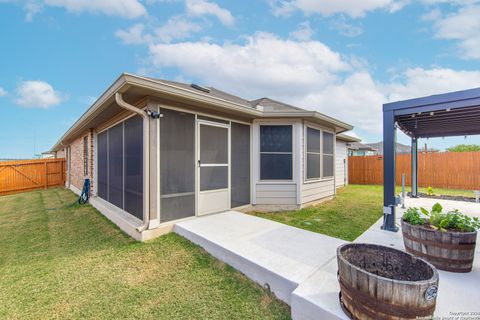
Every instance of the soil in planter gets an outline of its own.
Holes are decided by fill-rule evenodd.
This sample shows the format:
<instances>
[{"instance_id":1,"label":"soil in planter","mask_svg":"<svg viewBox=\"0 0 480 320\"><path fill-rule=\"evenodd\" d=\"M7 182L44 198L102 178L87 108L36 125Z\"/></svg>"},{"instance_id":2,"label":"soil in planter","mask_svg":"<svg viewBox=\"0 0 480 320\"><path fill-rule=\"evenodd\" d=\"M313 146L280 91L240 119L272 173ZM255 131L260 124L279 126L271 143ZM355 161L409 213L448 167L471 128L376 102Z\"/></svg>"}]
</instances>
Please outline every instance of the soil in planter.
<instances>
[{"instance_id":1,"label":"soil in planter","mask_svg":"<svg viewBox=\"0 0 480 320\"><path fill-rule=\"evenodd\" d=\"M364 245L347 248L341 252L345 259L355 266L377 275L383 277L395 280L406 281L417 281L428 280L433 276L433 272L430 266L424 262L407 254L387 247L371 246Z\"/></svg>"}]
</instances>

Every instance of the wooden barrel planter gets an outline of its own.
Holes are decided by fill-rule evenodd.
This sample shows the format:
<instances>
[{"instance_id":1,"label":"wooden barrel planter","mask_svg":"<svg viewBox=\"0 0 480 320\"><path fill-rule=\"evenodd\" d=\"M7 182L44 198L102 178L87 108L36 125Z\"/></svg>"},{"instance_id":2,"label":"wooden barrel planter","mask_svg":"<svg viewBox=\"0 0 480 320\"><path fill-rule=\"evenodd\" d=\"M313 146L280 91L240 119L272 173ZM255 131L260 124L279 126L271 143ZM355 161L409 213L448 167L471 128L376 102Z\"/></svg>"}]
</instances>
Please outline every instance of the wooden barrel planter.
<instances>
[{"instance_id":1,"label":"wooden barrel planter","mask_svg":"<svg viewBox=\"0 0 480 320\"><path fill-rule=\"evenodd\" d=\"M340 302L344 311L351 319L366 320L392 320L428 318L432 317L435 309L439 278L438 273L434 266L420 258L405 252L388 247L370 244L344 244L337 249L338 277L340 285Z\"/></svg>"},{"instance_id":2,"label":"wooden barrel planter","mask_svg":"<svg viewBox=\"0 0 480 320\"><path fill-rule=\"evenodd\" d=\"M404 244L407 252L423 258L431 263L439 269L452 272L466 273L472 271L476 242L477 232L452 232L448 231L444 232L418 225L412 225L402 220L402 229Z\"/></svg>"}]
</instances>

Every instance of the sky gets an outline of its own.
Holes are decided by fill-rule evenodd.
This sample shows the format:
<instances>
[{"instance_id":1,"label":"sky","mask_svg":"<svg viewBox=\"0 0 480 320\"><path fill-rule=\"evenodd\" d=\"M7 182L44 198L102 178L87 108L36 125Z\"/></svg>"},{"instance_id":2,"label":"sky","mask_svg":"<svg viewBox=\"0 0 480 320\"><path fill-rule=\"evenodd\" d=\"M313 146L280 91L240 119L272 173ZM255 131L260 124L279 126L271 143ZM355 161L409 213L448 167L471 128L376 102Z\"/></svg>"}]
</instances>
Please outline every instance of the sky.
<instances>
[{"instance_id":1,"label":"sky","mask_svg":"<svg viewBox=\"0 0 480 320\"><path fill-rule=\"evenodd\" d=\"M184 0L0 0L0 158L30 158L43 151L47 151L109 86L123 72L210 86L250 99L268 97L335 117L354 126L354 134L367 143L380 141L382 130L382 103L451 91L480 87L480 0L361 0L264 0L252 1ZM480 143L480 136L473 137L439 138L419 142L440 150L461 143ZM409 143L408 138L399 133L398 142Z\"/></svg>"}]
</instances>

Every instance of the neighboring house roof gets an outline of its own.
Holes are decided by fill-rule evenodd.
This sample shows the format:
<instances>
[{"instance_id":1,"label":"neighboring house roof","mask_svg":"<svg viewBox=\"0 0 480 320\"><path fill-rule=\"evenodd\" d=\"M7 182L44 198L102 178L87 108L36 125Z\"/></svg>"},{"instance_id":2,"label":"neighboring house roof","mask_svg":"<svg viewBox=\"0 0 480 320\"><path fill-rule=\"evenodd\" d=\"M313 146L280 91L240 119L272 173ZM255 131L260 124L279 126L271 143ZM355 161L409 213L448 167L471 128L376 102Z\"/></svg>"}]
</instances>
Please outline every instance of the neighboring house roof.
<instances>
[{"instance_id":1,"label":"neighboring house roof","mask_svg":"<svg viewBox=\"0 0 480 320\"><path fill-rule=\"evenodd\" d=\"M115 93L120 92L132 103L145 96L160 97L184 101L195 105L204 106L227 113L238 115L252 119L271 118L300 118L319 123L331 125L339 133L354 129L351 125L316 111L311 111L267 98L263 98L255 100L248 100L211 87L195 88L192 84L188 84L166 80L145 77L124 73L100 96L97 100L68 130L49 151L56 151L61 149L76 138L86 130L94 127L120 111L115 101Z\"/></svg>"},{"instance_id":2,"label":"neighboring house roof","mask_svg":"<svg viewBox=\"0 0 480 320\"><path fill-rule=\"evenodd\" d=\"M361 140L362 139L343 133L339 133L341 134L337 134L337 140L339 140L353 143L356 142L360 142Z\"/></svg>"},{"instance_id":3,"label":"neighboring house roof","mask_svg":"<svg viewBox=\"0 0 480 320\"><path fill-rule=\"evenodd\" d=\"M396 145L396 153L410 153L411 151L411 147L407 145L402 144L397 142ZM377 150L377 154L382 155L383 153L383 141L379 141L381 142L373 143L368 143L366 144Z\"/></svg>"},{"instance_id":4,"label":"neighboring house roof","mask_svg":"<svg viewBox=\"0 0 480 320\"><path fill-rule=\"evenodd\" d=\"M353 142L352 144L351 142L349 149L354 150L365 151L369 151L376 152L377 150L369 145L358 142Z\"/></svg>"}]
</instances>

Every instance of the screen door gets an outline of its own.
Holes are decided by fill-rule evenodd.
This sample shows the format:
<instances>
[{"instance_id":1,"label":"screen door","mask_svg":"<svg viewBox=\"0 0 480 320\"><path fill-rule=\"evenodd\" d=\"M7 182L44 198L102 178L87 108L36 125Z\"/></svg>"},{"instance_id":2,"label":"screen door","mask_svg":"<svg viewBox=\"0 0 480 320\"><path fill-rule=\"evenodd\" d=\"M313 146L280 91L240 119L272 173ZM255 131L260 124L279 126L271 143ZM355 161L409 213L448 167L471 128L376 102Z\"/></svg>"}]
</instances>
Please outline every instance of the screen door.
<instances>
[{"instance_id":1,"label":"screen door","mask_svg":"<svg viewBox=\"0 0 480 320\"><path fill-rule=\"evenodd\" d=\"M224 211L230 209L230 187L229 166L230 162L229 151L229 124L213 123L200 120L198 122L198 159L197 157L199 179L198 180L198 215L202 215L217 212Z\"/></svg>"}]
</instances>

